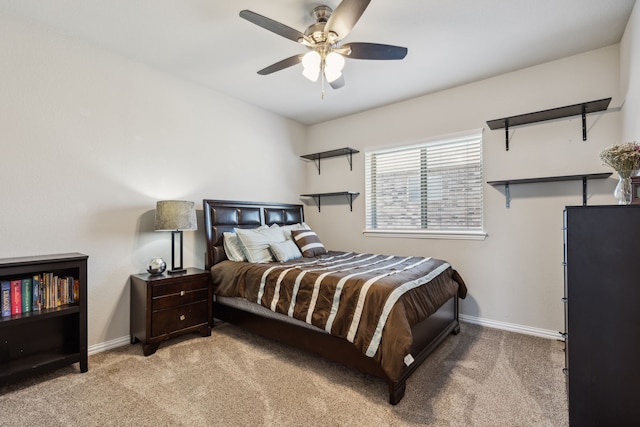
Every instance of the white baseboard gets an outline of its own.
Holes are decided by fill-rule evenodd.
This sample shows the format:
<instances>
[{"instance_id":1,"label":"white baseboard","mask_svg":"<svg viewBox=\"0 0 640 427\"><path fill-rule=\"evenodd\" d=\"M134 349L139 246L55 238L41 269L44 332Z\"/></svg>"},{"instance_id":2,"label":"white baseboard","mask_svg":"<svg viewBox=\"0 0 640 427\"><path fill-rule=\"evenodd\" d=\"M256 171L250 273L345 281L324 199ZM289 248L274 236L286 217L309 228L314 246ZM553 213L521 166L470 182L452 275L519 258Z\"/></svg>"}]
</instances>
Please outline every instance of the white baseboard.
<instances>
[{"instance_id":1,"label":"white baseboard","mask_svg":"<svg viewBox=\"0 0 640 427\"><path fill-rule=\"evenodd\" d=\"M458 318L462 321L482 326L535 336L550 339L562 339L559 332L509 323L460 314ZM127 345L130 345L130 336L128 335L119 338L89 346L88 353L90 355L113 349Z\"/></svg>"},{"instance_id":2,"label":"white baseboard","mask_svg":"<svg viewBox=\"0 0 640 427\"><path fill-rule=\"evenodd\" d=\"M562 337L558 331L555 331L537 328L514 324L471 316L460 314L459 316L459 320L470 323L497 329L503 330L550 339L562 339Z\"/></svg>"},{"instance_id":3,"label":"white baseboard","mask_svg":"<svg viewBox=\"0 0 640 427\"><path fill-rule=\"evenodd\" d=\"M113 349L127 345L130 345L131 339L129 335L121 337L105 342L92 345L88 347L88 354L90 355L94 354Z\"/></svg>"}]
</instances>

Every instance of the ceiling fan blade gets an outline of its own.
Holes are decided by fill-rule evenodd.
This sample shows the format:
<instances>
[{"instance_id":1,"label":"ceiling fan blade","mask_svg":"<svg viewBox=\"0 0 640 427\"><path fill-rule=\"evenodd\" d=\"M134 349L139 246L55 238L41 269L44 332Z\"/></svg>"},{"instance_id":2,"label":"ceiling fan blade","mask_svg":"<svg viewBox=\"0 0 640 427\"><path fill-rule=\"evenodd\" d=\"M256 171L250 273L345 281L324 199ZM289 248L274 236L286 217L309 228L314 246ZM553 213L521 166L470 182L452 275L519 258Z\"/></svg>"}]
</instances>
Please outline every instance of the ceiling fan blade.
<instances>
[{"instance_id":1,"label":"ceiling fan blade","mask_svg":"<svg viewBox=\"0 0 640 427\"><path fill-rule=\"evenodd\" d=\"M351 31L362 15L369 4L371 0L343 0L334 10L328 20L324 29L326 34L332 32L337 35L337 40L341 40Z\"/></svg>"},{"instance_id":2,"label":"ceiling fan blade","mask_svg":"<svg viewBox=\"0 0 640 427\"><path fill-rule=\"evenodd\" d=\"M285 25L276 21L248 10L242 10L239 14L239 16L261 27L281 36L291 40L297 42L305 38L304 34L299 31Z\"/></svg>"},{"instance_id":3,"label":"ceiling fan blade","mask_svg":"<svg viewBox=\"0 0 640 427\"><path fill-rule=\"evenodd\" d=\"M262 69L257 72L261 75L267 75L279 71L297 64L301 62L303 54L299 54L294 56L287 58Z\"/></svg>"},{"instance_id":4,"label":"ceiling fan blade","mask_svg":"<svg viewBox=\"0 0 640 427\"><path fill-rule=\"evenodd\" d=\"M337 89L342 88L345 84L345 82L344 75L341 75L340 77L332 82L329 83L330 85L333 89Z\"/></svg>"},{"instance_id":5,"label":"ceiling fan blade","mask_svg":"<svg viewBox=\"0 0 640 427\"><path fill-rule=\"evenodd\" d=\"M350 54L346 54L347 58L360 59L385 60L397 60L402 59L407 55L408 48L390 45L371 43L361 43L355 42L353 43L348 43L341 46L340 50L351 50Z\"/></svg>"}]
</instances>

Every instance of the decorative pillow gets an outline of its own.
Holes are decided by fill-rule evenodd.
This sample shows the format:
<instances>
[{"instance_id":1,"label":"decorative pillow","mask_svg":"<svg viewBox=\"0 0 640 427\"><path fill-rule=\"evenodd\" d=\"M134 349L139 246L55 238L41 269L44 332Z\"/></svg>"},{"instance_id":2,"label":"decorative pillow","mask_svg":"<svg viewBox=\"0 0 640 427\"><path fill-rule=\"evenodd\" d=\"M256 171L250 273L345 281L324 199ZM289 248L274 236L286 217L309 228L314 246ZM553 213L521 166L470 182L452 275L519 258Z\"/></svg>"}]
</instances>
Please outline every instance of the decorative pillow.
<instances>
[{"instance_id":1,"label":"decorative pillow","mask_svg":"<svg viewBox=\"0 0 640 427\"><path fill-rule=\"evenodd\" d=\"M223 244L224 250L226 255L229 260L239 262L243 261L247 261L246 255L245 255L240 242L236 233L228 232L223 232Z\"/></svg>"},{"instance_id":2,"label":"decorative pillow","mask_svg":"<svg viewBox=\"0 0 640 427\"><path fill-rule=\"evenodd\" d=\"M291 225L286 225L280 226L284 233L286 238L290 240L292 239L291 232L293 230L309 230L311 229L307 224L303 222L304 223L298 223Z\"/></svg>"},{"instance_id":3,"label":"decorative pillow","mask_svg":"<svg viewBox=\"0 0 640 427\"><path fill-rule=\"evenodd\" d=\"M311 230L292 230L291 233L293 239L304 257L312 257L327 253L326 249L316 234L316 233Z\"/></svg>"},{"instance_id":4,"label":"decorative pillow","mask_svg":"<svg viewBox=\"0 0 640 427\"><path fill-rule=\"evenodd\" d=\"M279 262L283 262L303 257L299 249L293 240L286 240L283 242L274 242L270 243L270 248L275 257Z\"/></svg>"},{"instance_id":5,"label":"decorative pillow","mask_svg":"<svg viewBox=\"0 0 640 427\"><path fill-rule=\"evenodd\" d=\"M243 246L243 250L249 262L260 263L271 262L274 260L270 250L270 243L286 241L283 231L275 227L273 228L257 229L250 230L237 228L233 230L237 233L239 240Z\"/></svg>"},{"instance_id":6,"label":"decorative pillow","mask_svg":"<svg viewBox=\"0 0 640 427\"><path fill-rule=\"evenodd\" d=\"M223 244L224 250L226 255L229 260L239 262L243 261L247 261L242 242L241 243L237 237L237 234L233 232L223 232ZM269 228L265 225L262 225L254 229L258 230L263 229Z\"/></svg>"}]
</instances>

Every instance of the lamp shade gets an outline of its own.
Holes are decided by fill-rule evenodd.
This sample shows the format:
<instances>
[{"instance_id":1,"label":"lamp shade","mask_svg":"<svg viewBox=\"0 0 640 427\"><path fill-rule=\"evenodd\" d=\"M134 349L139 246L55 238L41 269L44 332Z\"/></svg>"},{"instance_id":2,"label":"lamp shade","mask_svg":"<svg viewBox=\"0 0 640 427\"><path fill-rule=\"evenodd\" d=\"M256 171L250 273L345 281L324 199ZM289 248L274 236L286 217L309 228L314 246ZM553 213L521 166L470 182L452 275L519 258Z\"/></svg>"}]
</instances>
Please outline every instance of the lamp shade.
<instances>
[{"instance_id":1,"label":"lamp shade","mask_svg":"<svg viewBox=\"0 0 640 427\"><path fill-rule=\"evenodd\" d=\"M197 230L197 225L195 203L188 201L182 201L171 200L167 201L158 201L155 214L155 230L158 231Z\"/></svg>"}]
</instances>

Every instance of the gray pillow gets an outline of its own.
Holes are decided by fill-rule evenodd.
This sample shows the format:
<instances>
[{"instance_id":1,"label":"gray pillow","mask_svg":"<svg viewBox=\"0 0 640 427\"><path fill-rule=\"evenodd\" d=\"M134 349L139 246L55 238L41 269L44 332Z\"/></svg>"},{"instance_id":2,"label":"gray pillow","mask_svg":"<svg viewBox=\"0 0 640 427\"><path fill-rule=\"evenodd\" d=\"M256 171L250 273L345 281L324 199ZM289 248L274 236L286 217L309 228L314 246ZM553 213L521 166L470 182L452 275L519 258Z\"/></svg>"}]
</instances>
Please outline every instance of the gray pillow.
<instances>
[{"instance_id":1,"label":"gray pillow","mask_svg":"<svg viewBox=\"0 0 640 427\"><path fill-rule=\"evenodd\" d=\"M279 262L283 262L303 257L298 247L293 240L286 240L283 242L274 242L270 243L270 248L275 257Z\"/></svg>"},{"instance_id":2,"label":"gray pillow","mask_svg":"<svg viewBox=\"0 0 640 427\"><path fill-rule=\"evenodd\" d=\"M238 228L234 229L242 246L248 262L261 263L270 262L274 261L270 248L270 243L276 243L286 241L283 231L276 227L271 228L247 230Z\"/></svg>"}]
</instances>

